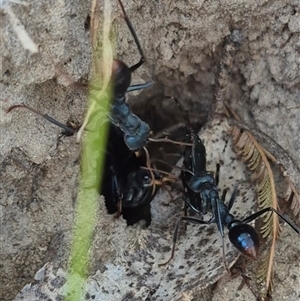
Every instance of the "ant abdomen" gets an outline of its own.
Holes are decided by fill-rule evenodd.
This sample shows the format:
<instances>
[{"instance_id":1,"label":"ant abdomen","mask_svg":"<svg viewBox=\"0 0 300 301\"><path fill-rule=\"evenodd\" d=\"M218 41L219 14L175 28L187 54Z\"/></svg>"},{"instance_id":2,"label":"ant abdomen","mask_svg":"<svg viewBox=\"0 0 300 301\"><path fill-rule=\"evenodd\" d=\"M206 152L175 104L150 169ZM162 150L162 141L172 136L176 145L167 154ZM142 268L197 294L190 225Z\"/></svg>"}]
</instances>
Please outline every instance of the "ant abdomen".
<instances>
[{"instance_id":1,"label":"ant abdomen","mask_svg":"<svg viewBox=\"0 0 300 301\"><path fill-rule=\"evenodd\" d=\"M255 229L250 225L234 220L236 221L234 221L228 225L229 231L229 238L232 244L243 254L253 259L256 259L258 254L259 246L259 238L257 233Z\"/></svg>"}]
</instances>

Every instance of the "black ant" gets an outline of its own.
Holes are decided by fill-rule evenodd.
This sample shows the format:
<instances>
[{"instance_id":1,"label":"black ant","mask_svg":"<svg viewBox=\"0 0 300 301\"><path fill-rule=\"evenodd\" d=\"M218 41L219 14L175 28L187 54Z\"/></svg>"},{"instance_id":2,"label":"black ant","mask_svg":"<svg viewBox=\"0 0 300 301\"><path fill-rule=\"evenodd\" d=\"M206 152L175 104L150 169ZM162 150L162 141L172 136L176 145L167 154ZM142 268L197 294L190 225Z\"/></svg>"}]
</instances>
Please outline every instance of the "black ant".
<instances>
[{"instance_id":1,"label":"black ant","mask_svg":"<svg viewBox=\"0 0 300 301\"><path fill-rule=\"evenodd\" d=\"M139 62L130 67L120 60L116 59L113 60L112 73L111 80L110 80L113 93L112 97L111 110L109 118L111 122L121 129L124 134L124 139L125 143L130 150L134 151L142 149L146 144L149 138L150 133L150 129L149 125L140 119L137 115L133 114L130 107L126 102L126 93L143 89L151 86L153 82L149 82L130 86L131 80L131 74L137 69L145 63L145 57L139 41L131 23L126 13L121 0L118 0L123 16L136 44L141 57ZM22 107L30 110L40 115L41 115L49 121L63 128L68 132L72 133L72 130L49 116L41 114L32 108L23 104L11 106L7 111L9 112L16 108Z\"/></svg>"},{"instance_id":2,"label":"black ant","mask_svg":"<svg viewBox=\"0 0 300 301\"><path fill-rule=\"evenodd\" d=\"M158 139L149 138L150 134L150 129L149 125L132 112L130 107L126 102L126 93L144 89L150 87L153 83L152 81L141 84L131 85L130 87L131 79L131 74L145 63L145 57L139 41L131 22L127 15L121 0L118 0L125 21L132 35L141 57L139 62L130 67L127 66L123 61L116 59L113 60L112 71L112 75L110 80L112 89L112 96L111 111L109 117L110 121L116 126L119 127L124 134L124 142L131 151L137 151L142 149L147 144L148 140L156 142L170 142L180 144L180 142L171 141L168 138ZM67 133L74 133L74 131L46 114L42 114L30 107L24 104L10 106L7 111L8 112L12 111L13 109L22 107L31 110L31 111L40 115L49 121L65 129Z\"/></svg>"},{"instance_id":3,"label":"black ant","mask_svg":"<svg viewBox=\"0 0 300 301\"><path fill-rule=\"evenodd\" d=\"M109 213L118 212L118 215L122 213L129 224L133 224L137 221L136 212L142 208L149 207L149 216L150 214L150 203L154 197L158 189L155 183L160 181L162 177L157 172L153 172L148 153L146 151L146 157L137 157L133 151L139 150L143 148L148 140L150 132L150 127L137 116L133 114L129 106L126 102L126 93L146 88L152 85L152 82L130 86L131 80L131 73L143 65L145 61L145 57L136 34L123 6L122 2L118 0L122 11L123 16L136 44L141 57L139 62L129 68L124 62L116 59L113 61L112 74L110 81L113 93L109 120L111 124L109 129L108 146L106 153L106 160L103 183L101 193L106 197L106 203ZM8 113L16 108L25 108L41 116L50 122L64 129L64 134L69 136L79 131L78 128L74 128L59 122L46 114L42 114L36 110L24 104L10 106L7 111ZM148 225L150 223L149 219L145 218Z\"/></svg>"},{"instance_id":4,"label":"black ant","mask_svg":"<svg viewBox=\"0 0 300 301\"><path fill-rule=\"evenodd\" d=\"M259 237L256 231L249 223L257 218L267 212L271 212L275 213L291 226L296 233L300 234L300 229L275 209L271 207L265 208L241 220L236 219L230 212L236 197L236 188L230 198L228 205L225 204L226 190L224 190L221 198L220 198L217 185L219 181L219 166L217 166L217 171L215 176L206 170L206 150L204 145L199 136L195 134L189 123L187 112L185 116L186 130L186 139L188 143L192 142L192 146L186 146L183 155L183 168L181 172L181 177L184 189L185 199L185 216L179 218L176 224L173 237L173 245L170 259L166 262L160 265L162 266L168 264L174 256L175 246L177 241L180 222L185 221L198 224L207 224L216 223L218 229L221 234L222 238L223 257L225 266L228 272L229 272L225 259L224 236L224 228L227 227L229 231L229 239L234 246L243 254L253 259L257 258L259 247ZM210 220L206 221L187 216L187 207L199 214L204 215L209 212L213 215ZM182 112L184 112L179 102L174 99Z\"/></svg>"},{"instance_id":5,"label":"black ant","mask_svg":"<svg viewBox=\"0 0 300 301\"><path fill-rule=\"evenodd\" d=\"M129 106L126 102L126 93L143 89L150 87L153 83L151 82L140 84L130 86L131 80L131 74L137 69L144 64L145 60L144 54L137 36L123 6L122 2L118 0L126 23L132 35L141 57L139 62L129 68L123 61L115 59L113 61L112 76L111 80L113 95L113 100L111 106L110 120L124 132L124 139L125 143L130 150L134 151L142 149L146 144L149 138L150 133L150 129L149 125L140 119L137 115L133 114Z\"/></svg>"},{"instance_id":6,"label":"black ant","mask_svg":"<svg viewBox=\"0 0 300 301\"><path fill-rule=\"evenodd\" d=\"M163 179L158 172L150 172L147 168L147 158L144 156L137 156L133 151L129 150L123 139L123 135L120 129L111 123L109 129L108 144L106 152L104 175L100 194L104 196L108 213L112 214L117 212L117 218L122 214L128 225L132 225L142 219L146 220L146 227L150 224L151 220L150 211L150 203L157 193L159 186L155 185L153 190L153 180L159 182ZM60 127L64 130L63 134L67 136L73 135L78 132L78 128L73 128L67 125L63 124L46 114L43 114L26 105L21 104L10 107L7 111L8 112L16 108L22 107L26 108L35 113L40 115L50 122Z\"/></svg>"},{"instance_id":7,"label":"black ant","mask_svg":"<svg viewBox=\"0 0 300 301\"><path fill-rule=\"evenodd\" d=\"M107 149L104 175L101 194L104 195L107 209L110 214L116 213L116 217L122 214L128 225L132 225L142 219L146 221L148 227L151 221L150 208L150 204L158 190L159 186L155 184L155 188L153 192L153 180L151 174L146 165L147 159L145 156L138 156L133 152L125 145L122 133L119 128L111 124L109 131L109 136ZM162 177L159 172L153 171L154 180L158 182L162 181Z\"/></svg>"},{"instance_id":8,"label":"black ant","mask_svg":"<svg viewBox=\"0 0 300 301\"><path fill-rule=\"evenodd\" d=\"M139 62L130 67L120 60L113 59L112 75L110 80L113 94L109 119L111 123L108 147L106 154L105 174L102 192L106 198L106 204L109 212L114 213L117 207L118 214L123 213L125 218L129 224L135 223L135 220L131 221L130 214L125 213L145 206L149 206L158 189L157 185L162 184L163 179L157 172L153 171L148 152L145 146L148 140L162 142L168 142L177 143L166 138L162 139L153 139L149 138L150 132L150 126L133 113L126 101L125 93L146 88L152 85L152 82L130 86L131 80L131 74L137 69L145 63L145 57L139 41L131 23L126 13L122 2L118 0L123 16L136 44L141 57ZM16 108L25 108L41 116L52 123L64 129L64 135L72 135L78 131L78 129L72 128L59 122L46 114L42 114L34 109L24 104L10 106L6 112L9 112ZM145 149L146 158L138 158L134 152L143 148ZM123 142L119 139L123 134Z\"/></svg>"},{"instance_id":9,"label":"black ant","mask_svg":"<svg viewBox=\"0 0 300 301\"><path fill-rule=\"evenodd\" d=\"M182 144L182 143L170 140L168 138L158 139L150 138L150 129L149 125L132 112L129 106L126 102L126 93L147 88L153 85L152 81L141 84L131 85L131 74L145 63L145 56L137 36L130 20L127 15L121 0L118 0L121 8L124 19L128 27L137 47L141 57L139 62L130 67L127 66L123 61L114 59L113 62L111 82L113 94L113 98L111 106L111 112L109 117L112 123L121 129L124 134L124 139L125 143L130 150L137 151L145 147L148 141L159 142L170 142L176 144Z\"/></svg>"}]
</instances>

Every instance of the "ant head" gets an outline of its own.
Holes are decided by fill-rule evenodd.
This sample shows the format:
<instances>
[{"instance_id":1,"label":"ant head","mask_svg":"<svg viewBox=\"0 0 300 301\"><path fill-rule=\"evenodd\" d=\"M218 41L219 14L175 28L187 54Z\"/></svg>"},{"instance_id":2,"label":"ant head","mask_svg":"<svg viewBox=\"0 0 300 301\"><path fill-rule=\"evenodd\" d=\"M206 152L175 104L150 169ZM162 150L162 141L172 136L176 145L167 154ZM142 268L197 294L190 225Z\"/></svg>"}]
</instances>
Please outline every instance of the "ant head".
<instances>
[{"instance_id":1,"label":"ant head","mask_svg":"<svg viewBox=\"0 0 300 301\"><path fill-rule=\"evenodd\" d=\"M243 254L253 259L256 259L258 254L259 246L259 238L257 233L255 229L251 226L247 224L235 221L232 227L230 227L229 232L229 238L232 244Z\"/></svg>"},{"instance_id":2,"label":"ant head","mask_svg":"<svg viewBox=\"0 0 300 301\"><path fill-rule=\"evenodd\" d=\"M131 72L129 67L123 62L119 60L114 60L113 63L112 74L113 90L116 97L120 97L124 96L130 84L131 80Z\"/></svg>"},{"instance_id":3,"label":"ant head","mask_svg":"<svg viewBox=\"0 0 300 301\"><path fill-rule=\"evenodd\" d=\"M126 190L124 195L123 204L122 204L124 208L132 208L143 205L148 202L152 200L151 195L152 188L151 183L151 176L149 170L140 169L129 173L126 186Z\"/></svg>"}]
</instances>

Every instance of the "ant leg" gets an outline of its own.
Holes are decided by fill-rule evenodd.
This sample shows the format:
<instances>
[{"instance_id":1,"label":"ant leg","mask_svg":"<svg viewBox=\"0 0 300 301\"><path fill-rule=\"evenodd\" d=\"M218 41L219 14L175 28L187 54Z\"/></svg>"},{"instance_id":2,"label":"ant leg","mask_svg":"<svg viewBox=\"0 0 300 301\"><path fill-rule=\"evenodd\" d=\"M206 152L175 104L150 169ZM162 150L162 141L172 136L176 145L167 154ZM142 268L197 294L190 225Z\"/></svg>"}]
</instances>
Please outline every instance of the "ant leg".
<instances>
[{"instance_id":1,"label":"ant leg","mask_svg":"<svg viewBox=\"0 0 300 301\"><path fill-rule=\"evenodd\" d=\"M216 167L215 180L217 187L219 183L220 169L220 164L218 163L217 162Z\"/></svg>"},{"instance_id":2,"label":"ant leg","mask_svg":"<svg viewBox=\"0 0 300 301\"><path fill-rule=\"evenodd\" d=\"M231 273L232 271L231 278L233 279L238 278L236 277L241 276L242 278L241 284L239 285L238 290L240 290L246 285L248 288L252 293L256 299L254 300L260 300L258 295L254 289L250 282L251 280L251 278L245 274L245 269L241 267L237 266L235 268L235 266L231 268Z\"/></svg>"},{"instance_id":3,"label":"ant leg","mask_svg":"<svg viewBox=\"0 0 300 301\"><path fill-rule=\"evenodd\" d=\"M183 155L185 158L186 156L191 157L192 157L192 163L193 169L197 169L197 172L205 172L206 170L206 150L202 140L200 138L197 134L195 134L193 129L190 123L188 111L184 110L183 109L180 103L175 97L167 96L165 97L171 99L176 103L183 115L185 123L186 129L186 141L189 142L184 145L192 147L188 150L190 154L186 154L187 150L186 148ZM195 172L195 170L192 171Z\"/></svg>"},{"instance_id":4,"label":"ant leg","mask_svg":"<svg viewBox=\"0 0 300 301\"><path fill-rule=\"evenodd\" d=\"M187 217L187 213L189 205L188 207L188 205L185 196L184 198L184 216Z\"/></svg>"},{"instance_id":5,"label":"ant leg","mask_svg":"<svg viewBox=\"0 0 300 301\"><path fill-rule=\"evenodd\" d=\"M116 218L120 218L120 217L122 214L122 198L120 198L117 204L117 211L114 217Z\"/></svg>"},{"instance_id":6,"label":"ant leg","mask_svg":"<svg viewBox=\"0 0 300 301\"><path fill-rule=\"evenodd\" d=\"M227 206L228 210L230 211L233 205L236 198L236 196L237 186L235 186L234 190L230 198L229 202ZM225 199L228 191L227 189L224 189L222 195L221 199L223 203L225 203Z\"/></svg>"},{"instance_id":7,"label":"ant leg","mask_svg":"<svg viewBox=\"0 0 300 301\"><path fill-rule=\"evenodd\" d=\"M226 257L225 253L226 254L224 239L224 235L222 235L222 257L225 269L226 270L228 275L232 275L231 274L230 270L227 264Z\"/></svg>"},{"instance_id":8,"label":"ant leg","mask_svg":"<svg viewBox=\"0 0 300 301\"><path fill-rule=\"evenodd\" d=\"M168 264L174 257L176 243L178 238L178 233L181 220L182 221L186 221L197 224L209 224L210 222L211 221L206 222L195 218L187 217L181 217L177 220L173 236L173 242L171 254L170 258L165 262L157 265L160 266L164 266Z\"/></svg>"},{"instance_id":9,"label":"ant leg","mask_svg":"<svg viewBox=\"0 0 300 301\"><path fill-rule=\"evenodd\" d=\"M180 223L182 220L182 218L181 218L177 220L173 236L173 242L171 254L170 258L165 262L163 263L158 264L159 267L164 266L168 264L169 264L169 262L173 259L175 251L175 246L178 238L178 234Z\"/></svg>"},{"instance_id":10,"label":"ant leg","mask_svg":"<svg viewBox=\"0 0 300 301\"><path fill-rule=\"evenodd\" d=\"M222 195L221 199L223 202L224 203L225 203L225 199L228 191L227 189L224 189L222 193Z\"/></svg>"},{"instance_id":11,"label":"ant leg","mask_svg":"<svg viewBox=\"0 0 300 301\"><path fill-rule=\"evenodd\" d=\"M16 108L25 108L29 110L34 113L39 115L48 121L64 129L69 134L73 134L77 132L77 130L67 126L68 125L63 124L46 114L43 114L39 112L31 107L24 104L20 104L18 105L14 105L10 107L7 110L7 114Z\"/></svg>"},{"instance_id":12,"label":"ant leg","mask_svg":"<svg viewBox=\"0 0 300 301\"><path fill-rule=\"evenodd\" d=\"M139 41L131 22L126 13L123 5L121 1L122 0L118 0L119 3L122 11L123 16L128 27L130 31L137 46L139 52L141 56L140 61L136 64L132 66L129 68L131 72L132 72L139 68L145 61L145 57Z\"/></svg>"},{"instance_id":13,"label":"ant leg","mask_svg":"<svg viewBox=\"0 0 300 301\"><path fill-rule=\"evenodd\" d=\"M152 195L154 195L156 190L156 183L154 173L151 167L151 162L149 153L147 148L145 147L142 148L144 149L146 156L146 165L150 173L150 174L152 181Z\"/></svg>"},{"instance_id":14,"label":"ant leg","mask_svg":"<svg viewBox=\"0 0 300 301\"><path fill-rule=\"evenodd\" d=\"M237 185L236 187L235 185L234 190L231 196L227 207L228 207L229 212L230 211L233 205L236 198L237 190Z\"/></svg>"},{"instance_id":15,"label":"ant leg","mask_svg":"<svg viewBox=\"0 0 300 301\"><path fill-rule=\"evenodd\" d=\"M254 220L263 214L270 211L274 212L290 226L293 230L299 234L300 234L300 228L299 228L296 226L288 219L280 213L275 209L271 207L267 207L269 208L265 208L249 216L242 221L244 223L248 223Z\"/></svg>"},{"instance_id":16,"label":"ant leg","mask_svg":"<svg viewBox=\"0 0 300 301\"><path fill-rule=\"evenodd\" d=\"M224 228L222 222L220 206L220 201L219 201L212 203L212 212L215 212L215 221L221 235L222 241L222 256L225 269L227 271L228 275L231 275L230 270L227 264L226 259L225 241ZM223 194L224 196L224 192L223 190ZM226 196L226 193L225 194Z\"/></svg>"},{"instance_id":17,"label":"ant leg","mask_svg":"<svg viewBox=\"0 0 300 301\"><path fill-rule=\"evenodd\" d=\"M128 93L129 92L140 90L150 87L153 85L153 81L150 81L142 84L138 84L129 86L126 92Z\"/></svg>"},{"instance_id":18,"label":"ant leg","mask_svg":"<svg viewBox=\"0 0 300 301\"><path fill-rule=\"evenodd\" d=\"M184 197L184 209L183 207L184 211L184 216L187 217L188 209L188 205L186 199L186 197ZM185 223L185 231L187 231L187 223Z\"/></svg>"}]
</instances>

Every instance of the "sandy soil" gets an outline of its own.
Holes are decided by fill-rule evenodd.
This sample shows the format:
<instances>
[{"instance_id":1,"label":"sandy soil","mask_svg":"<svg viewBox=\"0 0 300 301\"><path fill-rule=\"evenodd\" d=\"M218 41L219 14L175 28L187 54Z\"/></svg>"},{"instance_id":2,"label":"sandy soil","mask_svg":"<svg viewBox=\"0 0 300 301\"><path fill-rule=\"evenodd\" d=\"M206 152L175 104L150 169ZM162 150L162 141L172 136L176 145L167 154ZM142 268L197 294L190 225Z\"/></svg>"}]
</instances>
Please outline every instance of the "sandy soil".
<instances>
[{"instance_id":1,"label":"sandy soil","mask_svg":"<svg viewBox=\"0 0 300 301\"><path fill-rule=\"evenodd\" d=\"M1 168L0 210L1 216L1 262L0 271L2 300L12 300L25 284L32 282L35 274L45 263L51 262L55 268L65 268L72 225L79 167L79 147L74 137L64 137L58 128L48 123L38 116L22 109L6 114L6 109L14 104L23 102L63 122L71 118L79 122L83 119L86 101L86 95L70 86L72 82L88 79L91 60L88 21L90 1L43 1L33 0L18 4L8 1L3 2L1 51L2 55L1 78L1 148L0 152ZM135 111L149 123L155 133L183 121L176 107L172 111L164 95L174 95L190 110L192 119L205 120L211 110L219 67L225 38L236 28L243 35L243 41L234 59L225 98L250 126L267 134L287 152L295 164L288 170L296 186L300 190L299 168L300 164L300 141L299 137L300 119L300 1L201 1L147 1L135 0L125 4L127 12L136 30L147 58L147 63L134 74L133 83L143 82L152 78L156 81L154 87L131 97L129 101ZM300 299L300 239L286 225L276 250L274 290L273 299L295 301ZM247 288L237 291L241 279L229 280L225 278L200 298L201 292L186 293L186 300L255 300ZM129 32L121 16L117 3L113 1L114 24L117 36L117 51L116 56L130 65L138 61L139 57ZM38 53L33 53L24 49L16 33L16 24L13 17L20 20L30 37L38 47ZM104 214L99 216L101 222L109 217ZM290 215L299 226L300 220Z\"/></svg>"}]
</instances>

